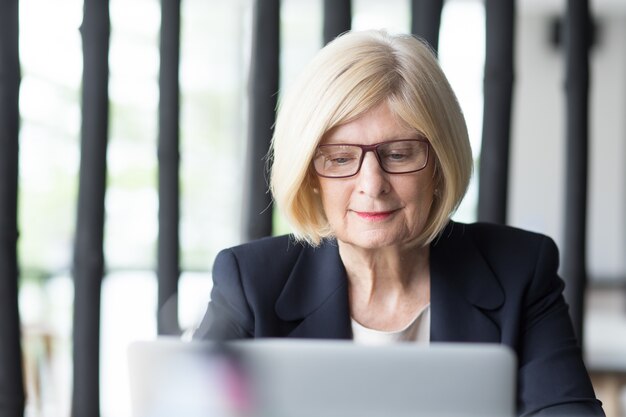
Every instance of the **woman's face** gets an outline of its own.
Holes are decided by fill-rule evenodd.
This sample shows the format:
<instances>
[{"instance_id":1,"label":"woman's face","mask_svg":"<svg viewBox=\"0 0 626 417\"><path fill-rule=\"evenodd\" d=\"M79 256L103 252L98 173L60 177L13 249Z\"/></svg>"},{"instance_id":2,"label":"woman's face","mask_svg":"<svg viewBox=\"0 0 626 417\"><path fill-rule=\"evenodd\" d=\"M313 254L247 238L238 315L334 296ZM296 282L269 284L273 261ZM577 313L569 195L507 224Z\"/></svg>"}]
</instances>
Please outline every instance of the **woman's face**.
<instances>
[{"instance_id":1,"label":"woman's face","mask_svg":"<svg viewBox=\"0 0 626 417\"><path fill-rule=\"evenodd\" d=\"M339 241L366 249L376 249L396 245L411 243L420 235L426 224L433 200L433 156L430 154L427 166L421 171L405 174L389 174L383 171L374 152L366 152L360 171L355 176L346 178L327 178L318 176L321 197L324 210L332 230ZM416 131L402 124L391 112L387 104L383 103L354 121L338 126L327 133L321 144L339 144L343 143L369 145L399 139L416 139L420 137Z\"/></svg>"}]
</instances>

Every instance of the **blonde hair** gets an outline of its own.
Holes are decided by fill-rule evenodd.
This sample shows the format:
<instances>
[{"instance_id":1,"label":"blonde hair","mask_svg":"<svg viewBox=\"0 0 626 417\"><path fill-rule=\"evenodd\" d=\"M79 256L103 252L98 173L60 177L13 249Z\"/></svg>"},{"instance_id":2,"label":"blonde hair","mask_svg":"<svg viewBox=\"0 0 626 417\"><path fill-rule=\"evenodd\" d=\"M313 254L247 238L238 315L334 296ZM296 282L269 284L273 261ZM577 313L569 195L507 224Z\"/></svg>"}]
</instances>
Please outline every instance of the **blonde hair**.
<instances>
[{"instance_id":1,"label":"blonde hair","mask_svg":"<svg viewBox=\"0 0 626 417\"><path fill-rule=\"evenodd\" d=\"M334 236L323 211L320 197L315 191L316 178L310 167L316 148L326 133L332 128L357 118L386 100L391 111L410 127L420 132L428 139L435 154L435 196L427 224L418 239L425 245L431 242L445 226L466 192L472 170L472 156L465 121L456 98L434 55L427 45L411 35L390 35L383 31L346 32L322 48L280 101L270 153L272 165L270 188L277 206L291 226L295 237L316 246L325 238Z\"/></svg>"}]
</instances>

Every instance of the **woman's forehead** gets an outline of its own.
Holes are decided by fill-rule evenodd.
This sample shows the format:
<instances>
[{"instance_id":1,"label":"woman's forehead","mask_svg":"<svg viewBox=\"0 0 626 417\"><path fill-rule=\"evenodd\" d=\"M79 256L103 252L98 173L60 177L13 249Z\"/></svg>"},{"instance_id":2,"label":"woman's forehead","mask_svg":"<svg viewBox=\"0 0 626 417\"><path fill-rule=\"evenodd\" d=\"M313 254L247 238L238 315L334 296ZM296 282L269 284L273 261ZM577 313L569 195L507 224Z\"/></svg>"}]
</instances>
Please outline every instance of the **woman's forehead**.
<instances>
[{"instance_id":1,"label":"woman's forehead","mask_svg":"<svg viewBox=\"0 0 626 417\"><path fill-rule=\"evenodd\" d=\"M420 135L418 131L406 123L399 117L391 111L386 102L365 112L358 117L334 127L325 133L320 143L324 144L339 143L373 143L397 139L406 139L419 138Z\"/></svg>"}]
</instances>

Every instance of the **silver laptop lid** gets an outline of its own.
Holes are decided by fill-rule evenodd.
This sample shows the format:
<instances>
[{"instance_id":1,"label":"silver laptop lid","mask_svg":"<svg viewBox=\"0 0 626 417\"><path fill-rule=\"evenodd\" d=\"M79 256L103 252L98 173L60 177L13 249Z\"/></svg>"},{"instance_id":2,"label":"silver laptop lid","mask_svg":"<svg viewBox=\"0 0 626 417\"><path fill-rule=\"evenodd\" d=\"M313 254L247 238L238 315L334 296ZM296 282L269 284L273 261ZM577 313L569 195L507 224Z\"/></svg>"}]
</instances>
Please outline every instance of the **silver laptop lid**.
<instances>
[{"instance_id":1,"label":"silver laptop lid","mask_svg":"<svg viewBox=\"0 0 626 417\"><path fill-rule=\"evenodd\" d=\"M135 417L156 417L174 414L189 417L201 416L290 417L448 417L455 416L506 417L514 415L516 359L512 351L500 345L470 344L450 344L370 346L357 345L349 341L333 341L264 339L229 343L223 346L210 343L189 343L167 340L134 343L130 348L131 396Z\"/></svg>"}]
</instances>

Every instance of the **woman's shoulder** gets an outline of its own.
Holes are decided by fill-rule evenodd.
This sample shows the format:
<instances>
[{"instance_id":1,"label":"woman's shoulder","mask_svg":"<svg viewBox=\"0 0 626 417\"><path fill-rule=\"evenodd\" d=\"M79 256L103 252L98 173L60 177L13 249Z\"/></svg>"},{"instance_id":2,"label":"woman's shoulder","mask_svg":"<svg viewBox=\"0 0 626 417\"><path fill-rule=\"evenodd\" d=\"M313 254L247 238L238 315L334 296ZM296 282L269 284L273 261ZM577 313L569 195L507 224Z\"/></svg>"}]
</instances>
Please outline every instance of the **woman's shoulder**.
<instances>
[{"instance_id":1,"label":"woman's shoulder","mask_svg":"<svg viewBox=\"0 0 626 417\"><path fill-rule=\"evenodd\" d=\"M470 223L450 222L442 234L443 238L447 235L451 237L464 238L468 238L480 245L494 246L501 247L511 245L520 246L535 246L546 242L553 243L552 239L546 235L538 232L527 230L512 226L499 224L482 222Z\"/></svg>"},{"instance_id":2,"label":"woman's shoulder","mask_svg":"<svg viewBox=\"0 0 626 417\"><path fill-rule=\"evenodd\" d=\"M221 250L217 255L215 263L217 265L224 263L235 263L239 268L256 269L260 272L264 270L288 269L294 266L301 257L310 258L308 257L316 258L315 254L320 254L337 251L335 241L323 241L319 247L314 247L305 242L296 239L294 235L289 234L279 236L262 238Z\"/></svg>"},{"instance_id":3,"label":"woman's shoulder","mask_svg":"<svg viewBox=\"0 0 626 417\"><path fill-rule=\"evenodd\" d=\"M251 262L259 259L265 263L269 260L283 260L298 256L307 245L301 242L297 241L293 235L282 235L278 236L266 237L254 240L221 250L217 257L233 256L239 260Z\"/></svg>"},{"instance_id":4,"label":"woman's shoulder","mask_svg":"<svg viewBox=\"0 0 626 417\"><path fill-rule=\"evenodd\" d=\"M252 252L278 250L296 250L303 247L302 243L298 242L294 236L290 234L284 234L286 235L264 237L229 247L223 250L230 250L238 252Z\"/></svg>"},{"instance_id":5,"label":"woman's shoulder","mask_svg":"<svg viewBox=\"0 0 626 417\"><path fill-rule=\"evenodd\" d=\"M487 223L466 223L450 222L434 245L442 245L436 250L448 253L475 247L483 257L496 263L504 261L511 263L526 263L533 262L539 257L543 256L558 262L558 250L556 245L550 237L540 233L506 225Z\"/></svg>"}]
</instances>

